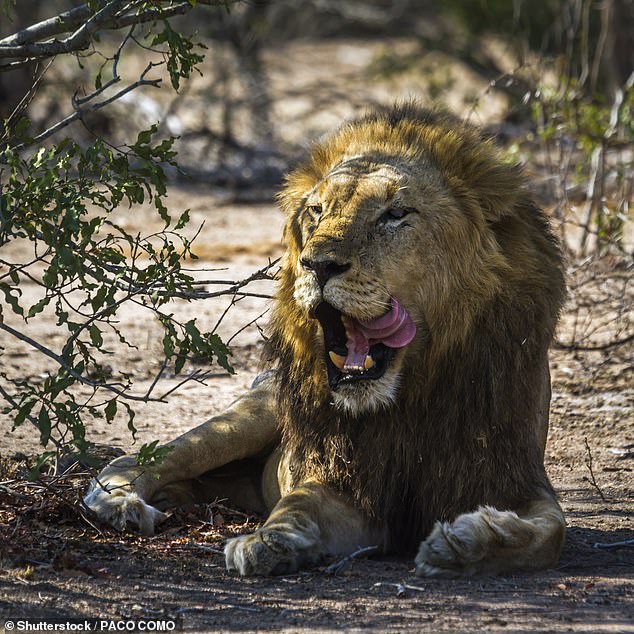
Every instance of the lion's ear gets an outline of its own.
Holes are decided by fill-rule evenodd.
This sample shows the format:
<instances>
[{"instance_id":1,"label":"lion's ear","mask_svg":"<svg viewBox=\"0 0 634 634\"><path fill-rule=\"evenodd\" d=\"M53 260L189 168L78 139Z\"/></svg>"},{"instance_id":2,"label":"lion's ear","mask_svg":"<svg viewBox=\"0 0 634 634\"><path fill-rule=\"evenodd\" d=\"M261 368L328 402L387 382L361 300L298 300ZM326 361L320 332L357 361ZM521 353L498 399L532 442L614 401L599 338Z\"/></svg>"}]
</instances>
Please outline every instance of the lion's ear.
<instances>
[{"instance_id":1,"label":"lion's ear","mask_svg":"<svg viewBox=\"0 0 634 634\"><path fill-rule=\"evenodd\" d=\"M483 165L481 171L477 174L472 186L479 200L486 221L490 223L498 222L504 217L513 214L519 201L526 196L524 181L519 166L506 164L500 161L498 156L493 155L488 163Z\"/></svg>"},{"instance_id":2,"label":"lion's ear","mask_svg":"<svg viewBox=\"0 0 634 634\"><path fill-rule=\"evenodd\" d=\"M470 152L466 152L461 171L461 178L464 188L474 194L477 199L486 222L493 223L500 221L503 217L513 214L518 203L526 194L523 177L519 166L506 162L499 149L489 140L481 140L477 148L472 148Z\"/></svg>"},{"instance_id":3,"label":"lion's ear","mask_svg":"<svg viewBox=\"0 0 634 634\"><path fill-rule=\"evenodd\" d=\"M438 127L424 128L424 134L428 151L454 193L460 199L472 210L476 205L486 222L495 223L505 216L511 214L519 201L526 196L523 178L519 166L508 163L500 150L490 138L483 137L473 128L450 119Z\"/></svg>"}]
</instances>

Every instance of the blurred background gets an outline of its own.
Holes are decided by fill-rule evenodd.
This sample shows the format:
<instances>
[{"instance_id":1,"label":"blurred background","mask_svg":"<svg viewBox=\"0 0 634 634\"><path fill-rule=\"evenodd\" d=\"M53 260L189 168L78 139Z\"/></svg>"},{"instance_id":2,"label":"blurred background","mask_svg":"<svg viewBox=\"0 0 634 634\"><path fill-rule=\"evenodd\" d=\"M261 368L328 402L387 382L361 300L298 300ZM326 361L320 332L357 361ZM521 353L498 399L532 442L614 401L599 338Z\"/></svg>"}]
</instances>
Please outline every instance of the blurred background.
<instances>
[{"instance_id":1,"label":"blurred background","mask_svg":"<svg viewBox=\"0 0 634 634\"><path fill-rule=\"evenodd\" d=\"M195 34L205 58L198 73L172 91L165 67L152 68L148 76L162 78L161 87L141 86L62 131L88 146L97 136L118 147L155 123L160 135L177 137L179 170L169 167L172 182L181 187L199 187L223 204L270 203L287 170L306 154L312 141L347 119L375 105L414 98L426 106L446 108L483 128L502 145L510 161L523 163L538 203L550 214L568 255L571 298L566 316L569 345L612 350L632 341L632 261L634 234L631 211L634 187L634 0L446 0L440 3L429 0L252 0L223 7L199 7L173 22L173 29ZM0 116L7 117L28 92L35 76L41 77L37 91L30 95L27 111L36 129L46 130L73 111L72 98L92 93L96 74L122 43L123 31L108 31L87 51L31 65L0 73ZM81 4L67 0L21 0L12 7L13 21L0 16L0 37ZM150 62L164 60L139 30L121 58L118 71L128 84L138 80Z\"/></svg>"},{"instance_id":2,"label":"blurred background","mask_svg":"<svg viewBox=\"0 0 634 634\"><path fill-rule=\"evenodd\" d=\"M510 159L529 165L539 199L568 230L570 248L580 253L615 240L622 245L630 240L625 221L632 198L633 137L634 3L630 0L447 0L439 3L428 0L253 0L223 8L201 7L175 22L174 27L196 36L207 48L201 70L175 94L167 86L136 89L106 108L86 117L70 131L75 138L101 136L117 145L152 123L159 123L162 134L178 136L179 161L184 171L173 176L221 188L227 196L243 200L268 198L281 181L283 173L307 151L308 143L349 117L376 104L414 98L426 105L445 107L483 127L507 147ZM41 85L29 108L29 115L42 130L73 111L69 96L89 91L104 54L117 48L122 34L109 32L102 35L99 48L78 56L60 56L44 74ZM15 20L0 19L0 36L81 4L65 0L21 0L14 7ZM32 65L0 74L0 116L7 117L32 84ZM150 46L131 50L118 71L132 82L153 56Z\"/></svg>"}]
</instances>

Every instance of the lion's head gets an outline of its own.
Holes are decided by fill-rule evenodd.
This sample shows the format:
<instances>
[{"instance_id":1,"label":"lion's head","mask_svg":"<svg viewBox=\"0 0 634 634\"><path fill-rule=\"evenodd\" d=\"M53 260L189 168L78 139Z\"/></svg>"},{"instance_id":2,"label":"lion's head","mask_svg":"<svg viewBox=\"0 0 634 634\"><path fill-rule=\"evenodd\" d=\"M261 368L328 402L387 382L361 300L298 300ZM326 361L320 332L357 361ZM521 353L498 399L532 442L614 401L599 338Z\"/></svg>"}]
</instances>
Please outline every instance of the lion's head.
<instances>
[{"instance_id":1,"label":"lion's head","mask_svg":"<svg viewBox=\"0 0 634 634\"><path fill-rule=\"evenodd\" d=\"M288 246L277 318L286 329L297 354L303 358L310 349L321 358L315 370L329 384L336 407L358 413L394 403L398 393L404 364L415 364L424 373L422 353L427 363L470 334L474 319L514 274L515 260L527 257L526 250L534 251L532 232L522 237L525 244L512 245L525 252L506 251L497 234L525 220L518 218L518 208L528 199L518 169L502 161L498 150L476 131L452 118L407 106L377 113L349 124L314 148L310 161L291 174L279 199L288 216L285 235ZM536 276L543 274L533 261Z\"/></svg>"},{"instance_id":2,"label":"lion's head","mask_svg":"<svg viewBox=\"0 0 634 634\"><path fill-rule=\"evenodd\" d=\"M474 502L508 504L520 497L526 470L540 469L540 433L547 394L547 350L564 296L560 252L543 215L534 207L519 169L505 161L492 142L455 118L408 105L379 111L348 124L315 146L308 161L290 174L279 199L287 217L285 236L287 247L272 323L271 350L278 362L282 413L285 423L285 441L298 458L298 479L311 474L349 490L373 514L397 514L403 510L403 491L385 492L394 480L386 468L416 475L419 496L447 469L465 468L464 479L457 477L452 499L442 499L430 492L415 504L422 514L412 525L423 526L426 517L443 517ZM519 464L516 486L507 482L497 493L495 451ZM492 477L482 477L480 492L472 491L466 464L484 451ZM548 486L542 470L533 480ZM377 467L383 453L386 464Z\"/></svg>"}]
</instances>

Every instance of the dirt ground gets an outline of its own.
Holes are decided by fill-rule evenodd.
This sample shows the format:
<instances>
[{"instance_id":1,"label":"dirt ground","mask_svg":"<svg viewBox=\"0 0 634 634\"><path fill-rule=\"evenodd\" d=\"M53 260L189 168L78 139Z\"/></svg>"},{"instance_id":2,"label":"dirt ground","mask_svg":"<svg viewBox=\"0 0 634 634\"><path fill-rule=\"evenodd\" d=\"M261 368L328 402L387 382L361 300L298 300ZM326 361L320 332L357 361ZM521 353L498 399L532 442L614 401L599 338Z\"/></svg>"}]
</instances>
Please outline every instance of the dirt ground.
<instances>
[{"instance_id":1,"label":"dirt ground","mask_svg":"<svg viewBox=\"0 0 634 634\"><path fill-rule=\"evenodd\" d=\"M173 619L186 630L297 630L370 629L376 631L634 631L634 547L609 548L613 543L634 539L634 477L632 408L634 400L632 369L617 359L555 351L552 356L553 386L552 423L547 453L548 470L568 517L568 541L557 569L543 573L452 581L432 581L415 578L411 561L387 558L354 561L341 575L329 575L325 568L272 579L240 579L225 572L221 547L226 536L253 529L259 521L218 505L175 514L154 538L142 538L132 533L121 535L95 523L77 504L91 474L77 466L64 477L29 483L15 479L27 464L15 457L36 451L32 430L22 427L8 435L9 420L4 419L0 500L2 571L0 575L0 618L34 617L77 618L92 617ZM279 253L280 213L271 205L225 207L199 190L176 190L170 200L175 207L185 203L207 220L198 251L217 258L200 263L201 268L227 268L214 274L229 279L241 279ZM168 405L150 404L138 409L139 443L153 439L168 440L225 407L255 377L261 337L256 327L247 328L233 341L234 378L220 372L204 386L194 383L175 393ZM159 362L161 348L153 337L151 320L133 313L122 316L145 346L136 351L117 350L117 359L136 375L140 392ZM250 299L233 306L223 325L225 337L248 323L265 309L266 300ZM123 420L96 428L92 438L101 444L129 449L130 439ZM34 378L43 372L38 358L14 343L5 353L5 361ZM179 305L179 315L197 314L203 322L215 323L229 299ZM42 324L43 336L54 336L53 322ZM270 292L270 283L262 283L264 292Z\"/></svg>"},{"instance_id":2,"label":"dirt ground","mask_svg":"<svg viewBox=\"0 0 634 634\"><path fill-rule=\"evenodd\" d=\"M0 416L0 622L21 617L56 619L169 619L186 631L310 631L357 630L401 632L523 631L558 632L634 632L634 544L616 545L634 539L634 372L631 349L612 354L552 351L553 398L546 467L568 518L567 543L556 569L533 574L442 581L415 578L412 561L385 557L356 560L336 576L326 568L268 579L235 577L225 571L221 549L226 537L254 529L260 520L219 504L174 513L154 538L119 533L97 523L79 504L92 472L75 464L66 474L28 483L23 477L32 454L37 450L35 433L24 426L9 434L12 422ZM282 218L272 203L246 205L226 204L203 187L174 189L169 201L171 209L191 208L193 225L206 221L194 251L200 255L197 276L238 281L279 255ZM167 405L152 403L137 408L138 445L154 438L165 442L226 407L255 378L262 339L258 328L251 324L232 341L232 362L238 372L232 378L220 370L203 385L191 383L171 396ZM133 374L139 394L149 385L162 357L157 325L147 316L132 308L121 313L121 323L140 348L114 348L117 366ZM2 340L4 369L35 381L47 370L26 345ZM231 307L218 330L226 339L266 311L265 299L246 298ZM179 317L197 316L203 325L217 323L231 299L176 304ZM109 426L96 424L90 438L102 446L130 450L130 436L122 419ZM59 335L51 315L39 321L39 336L53 345ZM122 210L120 220L132 227L152 228L146 214ZM271 284L263 281L253 289L269 295ZM339 50L338 63L345 64L351 49ZM166 390L177 382L173 376L160 380ZM300 109L301 103L289 101L286 107ZM338 115L336 107L323 115Z\"/></svg>"}]
</instances>

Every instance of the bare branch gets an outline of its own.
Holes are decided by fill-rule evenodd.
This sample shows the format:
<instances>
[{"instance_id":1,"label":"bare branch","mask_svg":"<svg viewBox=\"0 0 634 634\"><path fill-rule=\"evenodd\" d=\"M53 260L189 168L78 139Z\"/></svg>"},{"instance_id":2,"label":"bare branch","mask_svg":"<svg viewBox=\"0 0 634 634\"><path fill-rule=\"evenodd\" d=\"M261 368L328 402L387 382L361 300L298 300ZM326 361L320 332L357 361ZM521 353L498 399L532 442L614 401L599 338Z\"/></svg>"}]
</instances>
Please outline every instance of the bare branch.
<instances>
[{"instance_id":1,"label":"bare branch","mask_svg":"<svg viewBox=\"0 0 634 634\"><path fill-rule=\"evenodd\" d=\"M364 547L362 547L330 565L325 570L326 574L337 575L343 572L349 567L353 560L366 556L370 556L380 552L379 546L375 545Z\"/></svg>"},{"instance_id":2,"label":"bare branch","mask_svg":"<svg viewBox=\"0 0 634 634\"><path fill-rule=\"evenodd\" d=\"M587 456L585 463L587 467L590 474L590 478L587 478L590 483L597 491L604 502L608 500L607 499L597 482L595 476L593 468L593 459L590 447L588 441L587 437L585 437L584 440Z\"/></svg>"},{"instance_id":3,"label":"bare branch","mask_svg":"<svg viewBox=\"0 0 634 634\"><path fill-rule=\"evenodd\" d=\"M24 143L17 145L15 149L22 149L28 145L37 144L48 138L83 117L87 114L101 109L119 99L126 94L142 86L146 86L159 87L162 81L160 78L154 79L145 79L145 77L151 69L162 64L150 62L141 75L140 79L124 88L103 101L93 104L87 107L80 107L76 100L72 100L75 106L75 111L31 140L28 144Z\"/></svg>"},{"instance_id":4,"label":"bare branch","mask_svg":"<svg viewBox=\"0 0 634 634\"><path fill-rule=\"evenodd\" d=\"M79 51L88 47L90 42L90 36L96 31L121 8L126 4L126 0L112 0L86 20L81 20L78 27L69 37L62 40L55 39L45 42L26 43L19 45L5 45L0 41L0 57L17 58L23 57L36 58L52 57L61 54Z\"/></svg>"}]
</instances>

